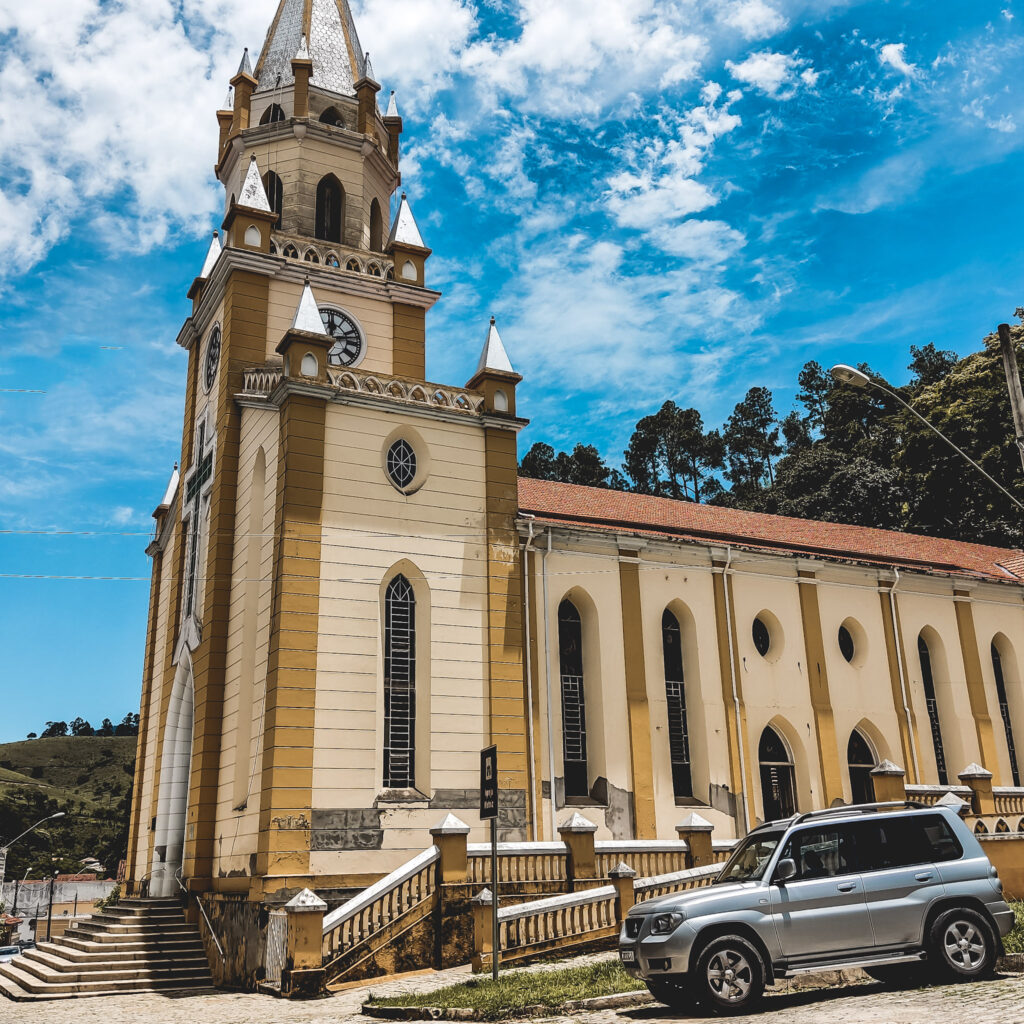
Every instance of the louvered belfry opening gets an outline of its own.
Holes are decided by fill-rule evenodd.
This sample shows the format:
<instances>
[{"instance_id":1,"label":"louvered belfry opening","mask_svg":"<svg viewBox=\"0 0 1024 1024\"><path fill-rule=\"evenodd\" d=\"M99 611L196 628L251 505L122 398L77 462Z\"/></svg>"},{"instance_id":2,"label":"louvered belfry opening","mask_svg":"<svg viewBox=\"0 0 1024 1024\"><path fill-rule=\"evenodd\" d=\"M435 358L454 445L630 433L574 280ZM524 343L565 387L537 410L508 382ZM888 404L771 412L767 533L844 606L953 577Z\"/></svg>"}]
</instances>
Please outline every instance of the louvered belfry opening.
<instances>
[{"instance_id":1,"label":"louvered belfry opening","mask_svg":"<svg viewBox=\"0 0 1024 1024\"><path fill-rule=\"evenodd\" d=\"M672 612L666 609L663 614L662 627L664 664L670 751L674 796L678 798L687 798L693 795L687 720L681 629L678 620Z\"/></svg>"},{"instance_id":2,"label":"louvered belfry opening","mask_svg":"<svg viewBox=\"0 0 1024 1024\"><path fill-rule=\"evenodd\" d=\"M388 585L385 596L385 623L384 692L385 714L384 745L384 787L396 789L407 789L415 787L415 644L415 596L409 581L399 574Z\"/></svg>"},{"instance_id":3,"label":"louvered belfry opening","mask_svg":"<svg viewBox=\"0 0 1024 1024\"><path fill-rule=\"evenodd\" d=\"M991 657L996 685L998 701L1006 739L1012 776L1013 786L1020 787L1020 776L1015 748L1010 711L1000 653L994 641L991 645Z\"/></svg>"},{"instance_id":4,"label":"louvered belfry opening","mask_svg":"<svg viewBox=\"0 0 1024 1024\"><path fill-rule=\"evenodd\" d=\"M948 786L948 773L945 759L938 704L935 692L930 653L928 645L922 633L918 639L918 650L924 690L939 784Z\"/></svg>"},{"instance_id":5,"label":"louvered belfry opening","mask_svg":"<svg viewBox=\"0 0 1024 1024\"><path fill-rule=\"evenodd\" d=\"M582 624L579 612L571 601L563 600L559 607L559 649L562 705L563 749L565 795L567 799L589 797L582 643Z\"/></svg>"},{"instance_id":6,"label":"louvered belfry opening","mask_svg":"<svg viewBox=\"0 0 1024 1024\"><path fill-rule=\"evenodd\" d=\"M759 744L759 755L764 821L788 818L796 812L794 768L791 755L779 734L769 725L762 733Z\"/></svg>"},{"instance_id":7,"label":"louvered belfry opening","mask_svg":"<svg viewBox=\"0 0 1024 1024\"><path fill-rule=\"evenodd\" d=\"M851 786L851 795L853 804L870 803L875 800L874 786L871 772L875 765L875 756L863 735L856 728L849 738L847 754L848 768Z\"/></svg>"},{"instance_id":8,"label":"louvered belfry opening","mask_svg":"<svg viewBox=\"0 0 1024 1024\"><path fill-rule=\"evenodd\" d=\"M320 180L317 187L315 217L315 238L338 243L342 242L342 227L344 216L344 191L338 179L332 174L328 174Z\"/></svg>"}]
</instances>

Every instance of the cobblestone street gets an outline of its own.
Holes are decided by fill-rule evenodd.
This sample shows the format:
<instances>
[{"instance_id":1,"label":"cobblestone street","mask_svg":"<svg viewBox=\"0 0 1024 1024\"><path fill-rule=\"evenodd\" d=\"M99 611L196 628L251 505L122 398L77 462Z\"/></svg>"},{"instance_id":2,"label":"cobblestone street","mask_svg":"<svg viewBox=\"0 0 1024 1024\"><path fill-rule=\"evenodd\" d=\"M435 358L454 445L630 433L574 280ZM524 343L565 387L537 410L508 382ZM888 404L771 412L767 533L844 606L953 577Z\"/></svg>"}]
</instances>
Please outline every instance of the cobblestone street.
<instances>
[{"instance_id":1,"label":"cobblestone street","mask_svg":"<svg viewBox=\"0 0 1024 1024\"><path fill-rule=\"evenodd\" d=\"M222 992L209 995L169 997L154 994L28 1003L16 1003L0 999L0 1024L179 1024L313 1024L330 1021L340 1024L372 1021L358 1012L369 990L393 995L406 991L426 991L468 978L468 967L458 970L361 986L322 1000L295 1002L259 995ZM978 984L902 991L887 990L875 984L809 991L769 993L760 1014L731 1020L777 1024L934 1024L949 1021L955 1024L1019 1024L1024 1018L1024 977L1013 975ZM680 1019L680 1015L658 1004L631 1009L609 1010L551 1019L548 1024L563 1020L581 1024L653 1024ZM686 1017L687 1021L702 1021L707 1018Z\"/></svg>"}]
</instances>

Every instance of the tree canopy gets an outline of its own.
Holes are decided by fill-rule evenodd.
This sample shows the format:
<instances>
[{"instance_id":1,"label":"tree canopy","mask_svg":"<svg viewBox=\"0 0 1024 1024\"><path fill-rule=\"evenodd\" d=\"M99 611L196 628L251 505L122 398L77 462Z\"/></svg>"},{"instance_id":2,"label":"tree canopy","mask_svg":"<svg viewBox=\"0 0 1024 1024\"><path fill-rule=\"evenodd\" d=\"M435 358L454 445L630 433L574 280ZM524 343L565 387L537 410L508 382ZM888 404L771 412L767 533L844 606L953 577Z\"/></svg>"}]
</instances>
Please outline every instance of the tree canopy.
<instances>
[{"instance_id":1,"label":"tree canopy","mask_svg":"<svg viewBox=\"0 0 1024 1024\"><path fill-rule=\"evenodd\" d=\"M780 415L770 389L752 386L719 430L707 428L699 410L666 401L659 410L638 420L622 458L622 472L606 461L594 446L577 443L571 453L557 452L549 445L538 442L522 457L520 475L793 516L928 534L1006 546L1024 542L1023 518L1009 500L966 463L963 458L882 389L836 382L817 361L808 361L797 375L797 408ZM985 337L981 349L962 358L931 343L910 347L910 381L895 392L1023 501L1024 485L998 342L995 334ZM1024 355L1024 326L1010 328L1019 359ZM860 371L881 382L868 365L860 364Z\"/></svg>"}]
</instances>

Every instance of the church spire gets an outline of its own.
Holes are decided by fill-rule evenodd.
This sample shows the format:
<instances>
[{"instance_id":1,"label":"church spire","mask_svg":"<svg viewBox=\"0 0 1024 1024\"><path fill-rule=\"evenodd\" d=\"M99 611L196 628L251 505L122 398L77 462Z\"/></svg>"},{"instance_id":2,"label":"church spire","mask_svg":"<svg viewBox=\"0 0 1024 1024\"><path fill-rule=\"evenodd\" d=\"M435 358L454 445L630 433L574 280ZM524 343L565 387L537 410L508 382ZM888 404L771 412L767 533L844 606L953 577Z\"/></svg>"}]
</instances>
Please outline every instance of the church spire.
<instances>
[{"instance_id":1,"label":"church spire","mask_svg":"<svg viewBox=\"0 0 1024 1024\"><path fill-rule=\"evenodd\" d=\"M364 77L363 52L357 35L348 0L281 0L256 65L257 91L264 91L291 85L294 79L291 65L304 37L313 63L312 84L324 89L353 96L355 83Z\"/></svg>"}]
</instances>

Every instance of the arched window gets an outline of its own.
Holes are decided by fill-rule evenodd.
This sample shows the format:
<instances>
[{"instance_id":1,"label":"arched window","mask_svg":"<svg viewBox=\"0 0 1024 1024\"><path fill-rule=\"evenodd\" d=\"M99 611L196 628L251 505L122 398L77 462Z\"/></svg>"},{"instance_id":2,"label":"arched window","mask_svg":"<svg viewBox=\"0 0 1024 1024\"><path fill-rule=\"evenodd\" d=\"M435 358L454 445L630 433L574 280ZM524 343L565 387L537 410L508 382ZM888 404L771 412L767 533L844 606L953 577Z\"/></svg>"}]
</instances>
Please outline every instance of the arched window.
<instances>
[{"instance_id":1,"label":"arched window","mask_svg":"<svg viewBox=\"0 0 1024 1024\"><path fill-rule=\"evenodd\" d=\"M398 575L388 585L385 595L384 652L384 748L383 783L386 788L408 789L415 787L415 684L416 676L415 595L406 576Z\"/></svg>"},{"instance_id":2,"label":"arched window","mask_svg":"<svg viewBox=\"0 0 1024 1024\"><path fill-rule=\"evenodd\" d=\"M991 657L995 679L1000 711L1005 733L1013 782L1014 787L1020 787L1020 775L1016 755L1009 707L1001 658L996 644L992 642L991 647Z\"/></svg>"},{"instance_id":3,"label":"arched window","mask_svg":"<svg viewBox=\"0 0 1024 1024\"><path fill-rule=\"evenodd\" d=\"M938 705L935 692L929 647L922 633L918 639L918 649L927 709L938 776L939 785L948 785L948 777L941 730Z\"/></svg>"},{"instance_id":4,"label":"arched window","mask_svg":"<svg viewBox=\"0 0 1024 1024\"><path fill-rule=\"evenodd\" d=\"M328 174L318 182L316 197L315 238L340 243L343 219L344 193L341 184L333 174Z\"/></svg>"},{"instance_id":5,"label":"arched window","mask_svg":"<svg viewBox=\"0 0 1024 1024\"><path fill-rule=\"evenodd\" d=\"M847 753L848 767L851 785L852 803L857 804L874 802L875 796L871 772L875 765L875 758L868 743L862 734L856 728L850 735Z\"/></svg>"},{"instance_id":6,"label":"arched window","mask_svg":"<svg viewBox=\"0 0 1024 1024\"><path fill-rule=\"evenodd\" d=\"M582 624L579 612L571 601L563 599L558 610L560 671L562 699L564 782L566 798L589 796L582 642Z\"/></svg>"},{"instance_id":7,"label":"arched window","mask_svg":"<svg viewBox=\"0 0 1024 1024\"><path fill-rule=\"evenodd\" d=\"M337 108L332 106L328 108L321 114L319 119L321 123L331 126L344 127L344 123L343 118L340 112Z\"/></svg>"},{"instance_id":8,"label":"arched window","mask_svg":"<svg viewBox=\"0 0 1024 1024\"><path fill-rule=\"evenodd\" d=\"M271 207L272 211L278 215L278 225L280 225L280 220L283 209L283 185L279 176L272 171L268 171L263 177L263 182L267 197Z\"/></svg>"},{"instance_id":9,"label":"arched window","mask_svg":"<svg viewBox=\"0 0 1024 1024\"><path fill-rule=\"evenodd\" d=\"M673 613L667 609L663 612L662 633L670 751L674 796L678 798L692 797L693 793L691 773L687 719L681 632L679 622Z\"/></svg>"},{"instance_id":10,"label":"arched window","mask_svg":"<svg viewBox=\"0 0 1024 1024\"><path fill-rule=\"evenodd\" d=\"M370 250L377 252L383 252L383 220L379 201L375 198L371 203L370 214Z\"/></svg>"},{"instance_id":11,"label":"arched window","mask_svg":"<svg viewBox=\"0 0 1024 1024\"><path fill-rule=\"evenodd\" d=\"M285 117L284 111L278 104L274 103L267 107L260 119L260 125L264 125L284 121Z\"/></svg>"},{"instance_id":12,"label":"arched window","mask_svg":"<svg viewBox=\"0 0 1024 1024\"><path fill-rule=\"evenodd\" d=\"M759 755L762 798L765 822L790 817L796 813L794 765L788 749L778 732L769 726L762 733L759 744Z\"/></svg>"}]
</instances>

